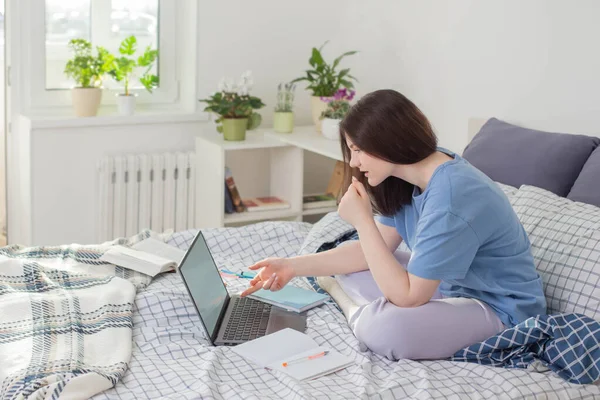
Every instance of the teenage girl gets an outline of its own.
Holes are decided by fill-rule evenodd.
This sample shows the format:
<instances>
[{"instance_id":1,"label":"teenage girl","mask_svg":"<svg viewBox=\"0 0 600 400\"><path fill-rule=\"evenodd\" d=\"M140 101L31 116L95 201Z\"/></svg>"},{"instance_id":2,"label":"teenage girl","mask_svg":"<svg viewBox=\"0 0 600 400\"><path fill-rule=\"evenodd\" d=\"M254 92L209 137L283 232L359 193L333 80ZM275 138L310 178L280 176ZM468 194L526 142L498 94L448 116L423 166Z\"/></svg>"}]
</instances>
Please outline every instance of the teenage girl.
<instances>
[{"instance_id":1,"label":"teenage girl","mask_svg":"<svg viewBox=\"0 0 600 400\"><path fill-rule=\"evenodd\" d=\"M339 216L356 228L359 239L325 252L288 258L269 258L252 265L250 270L260 270L243 296L260 289L279 290L296 276L336 277L318 278L318 282L340 305L356 337L362 345L391 359L445 359L463 348L487 338L532 316L545 313L546 305L541 279L535 269L528 237L506 196L494 182L458 155L437 146L437 139L427 118L410 100L394 90L379 90L366 95L353 106L339 126L348 187L338 207ZM411 253L402 253L396 250L403 240Z\"/></svg>"}]
</instances>

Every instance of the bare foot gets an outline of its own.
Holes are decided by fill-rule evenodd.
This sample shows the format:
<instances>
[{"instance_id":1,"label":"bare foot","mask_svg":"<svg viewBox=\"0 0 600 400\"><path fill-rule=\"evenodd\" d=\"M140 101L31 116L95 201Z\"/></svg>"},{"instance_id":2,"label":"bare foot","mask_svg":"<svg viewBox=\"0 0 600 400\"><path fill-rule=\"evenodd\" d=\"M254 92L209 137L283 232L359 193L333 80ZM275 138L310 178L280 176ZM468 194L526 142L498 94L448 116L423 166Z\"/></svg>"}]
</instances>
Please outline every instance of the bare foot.
<instances>
[{"instance_id":1,"label":"bare foot","mask_svg":"<svg viewBox=\"0 0 600 400\"><path fill-rule=\"evenodd\" d=\"M358 309L359 307L344 291L337 281L333 278L324 276L322 277L317 277L317 282L321 288L329 293L329 294L336 302L341 309L348 321L350 321L351 318Z\"/></svg>"}]
</instances>

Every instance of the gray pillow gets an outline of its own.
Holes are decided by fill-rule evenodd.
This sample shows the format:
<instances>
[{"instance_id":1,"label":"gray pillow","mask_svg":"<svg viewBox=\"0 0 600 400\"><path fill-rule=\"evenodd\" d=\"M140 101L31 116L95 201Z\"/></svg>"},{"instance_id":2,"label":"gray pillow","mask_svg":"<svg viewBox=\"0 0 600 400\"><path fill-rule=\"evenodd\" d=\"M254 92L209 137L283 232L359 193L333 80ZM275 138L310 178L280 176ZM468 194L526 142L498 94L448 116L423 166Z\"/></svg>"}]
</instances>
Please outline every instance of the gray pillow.
<instances>
[{"instance_id":1,"label":"gray pillow","mask_svg":"<svg viewBox=\"0 0 600 400\"><path fill-rule=\"evenodd\" d=\"M600 207L600 147L598 147L591 155L585 163L581 172L577 178L567 197L570 200L591 204Z\"/></svg>"},{"instance_id":2,"label":"gray pillow","mask_svg":"<svg viewBox=\"0 0 600 400\"><path fill-rule=\"evenodd\" d=\"M553 133L519 127L491 117L484 125L464 151L463 157L495 181L516 187L526 184L542 188L564 197L568 194L589 156L600 143L600 138L581 135Z\"/></svg>"}]
</instances>

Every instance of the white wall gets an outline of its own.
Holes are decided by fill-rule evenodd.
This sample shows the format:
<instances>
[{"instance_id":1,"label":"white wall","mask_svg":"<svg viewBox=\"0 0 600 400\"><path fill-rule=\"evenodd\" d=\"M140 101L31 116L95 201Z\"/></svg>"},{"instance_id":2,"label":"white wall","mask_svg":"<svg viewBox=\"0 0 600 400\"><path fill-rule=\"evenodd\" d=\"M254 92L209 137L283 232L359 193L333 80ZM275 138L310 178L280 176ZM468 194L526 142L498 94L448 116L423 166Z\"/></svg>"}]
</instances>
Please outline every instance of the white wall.
<instances>
[{"instance_id":1,"label":"white wall","mask_svg":"<svg viewBox=\"0 0 600 400\"><path fill-rule=\"evenodd\" d=\"M323 53L329 61L346 50L360 50L359 54L348 58L341 64L361 80L358 86L359 95L381 88L393 88L406 94L429 116L439 135L441 145L459 151L467 143L467 121L469 117L496 117L536 128L595 134L600 133L600 52L597 45L600 29L596 21L600 11L600 2L589 0L570 2L555 0L505 0L498 2L487 0L371 0L284 1L268 0L247 1L237 0L233 2L199 2L198 18L197 77L183 81L183 93L194 94L186 85L197 86L198 96L203 97L214 91L220 78L224 76L236 77L247 68L254 72L256 86L253 92L265 101L263 128L271 125L277 83L299 76L307 66L311 47L330 39ZM88 131L74 128L33 134L31 145L41 152L43 148L57 160L47 172L68 168L69 148L93 148L111 136L111 151L132 151L138 149L136 143L144 143L144 150L191 148L194 133L203 124L190 123L175 139L165 137L148 142L148 134L128 132L126 139L117 131L104 132L101 128ZM36 200L39 210L48 215L42 236L14 238L13 242L66 243L76 231L64 236L52 236L52 227L60 224L60 214L44 207L58 202L58 197L52 201ZM331 161L306 153L305 191L317 191L330 177L322 169L331 167ZM298 90L296 103L297 125L310 124L309 92ZM44 168L19 164L18 160L33 157L10 150L10 155L17 169L9 172L14 176L28 176L27 167L38 173ZM48 184L34 189L59 196L66 192L66 186ZM14 226L27 226L26 214L10 215ZM96 160L78 160L90 174ZM32 190L27 181L12 180L18 189ZM80 220L91 226L92 219L82 215ZM29 151L25 136L20 151ZM92 238L85 236L81 242L93 242ZM188 54L192 61L197 55ZM59 150L67 153L51 153Z\"/></svg>"},{"instance_id":2,"label":"white wall","mask_svg":"<svg viewBox=\"0 0 600 400\"><path fill-rule=\"evenodd\" d=\"M54 245L74 243L97 243L99 199L97 167L104 156L134 153L156 153L194 150L195 137L205 126L204 117L190 114L164 116L135 116L136 121L122 117L100 117L96 119L83 119L48 121L37 121L22 117L15 121L19 135L14 136L9 148L19 149L19 153L9 153L12 163L18 170L11 173L10 209L8 225L9 233L9 242L27 245Z\"/></svg>"},{"instance_id":3,"label":"white wall","mask_svg":"<svg viewBox=\"0 0 600 400\"><path fill-rule=\"evenodd\" d=\"M266 105L260 112L264 118L261 127L272 127L273 111L278 83L289 81L302 75L308 64L311 48L320 45L327 39L331 40L324 50L324 54L331 60L348 49L340 36L345 33L338 28L339 24L331 19L343 9L344 1L285 1L267 0L249 1L237 0L233 2L202 2L199 9L198 26L198 94L202 99L217 89L217 84L222 77L231 77L237 80L244 70L252 70L255 84L252 94L261 98ZM305 151L305 193L325 191L329 177L324 171L332 171L334 163L330 160ZM295 103L296 125L312 124L310 114L309 93L301 86L297 89ZM205 103L200 103L199 107L203 108ZM348 61L344 66L353 65Z\"/></svg>"},{"instance_id":4,"label":"white wall","mask_svg":"<svg viewBox=\"0 0 600 400\"><path fill-rule=\"evenodd\" d=\"M342 66L352 68L352 73L359 79L358 94L362 95L375 89L388 88L399 90L421 107L436 129L442 145L458 151L467 143L467 121L469 117L496 117L535 128L596 134L600 131L600 53L598 46L600 2L593 0L570 2L559 0L485 0L360 0L296 1L259 0L251 2L205 2L199 10L198 85L200 96L215 91L218 80L223 76L238 76L245 68L253 71L256 83L255 93L269 105L262 112L266 124L270 124L277 83L295 78L307 67L310 48L330 39L323 53L329 61L346 50L360 50L359 54L346 59ZM296 112L300 123L310 123L308 93L301 91L297 95Z\"/></svg>"}]
</instances>

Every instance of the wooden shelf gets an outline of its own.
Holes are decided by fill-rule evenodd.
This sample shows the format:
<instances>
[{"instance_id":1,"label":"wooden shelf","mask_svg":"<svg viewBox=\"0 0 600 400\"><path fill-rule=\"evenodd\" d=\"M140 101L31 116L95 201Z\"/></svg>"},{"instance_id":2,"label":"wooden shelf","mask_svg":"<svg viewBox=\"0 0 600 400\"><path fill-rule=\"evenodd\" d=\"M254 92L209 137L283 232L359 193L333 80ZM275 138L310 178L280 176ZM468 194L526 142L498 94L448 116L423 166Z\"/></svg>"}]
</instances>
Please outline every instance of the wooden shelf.
<instances>
[{"instance_id":1,"label":"wooden shelf","mask_svg":"<svg viewBox=\"0 0 600 400\"><path fill-rule=\"evenodd\" d=\"M227 224L245 222L265 220L275 219L282 218L297 217L300 212L289 209L281 209L283 210L262 211L227 214L224 217L224 223Z\"/></svg>"}]
</instances>

